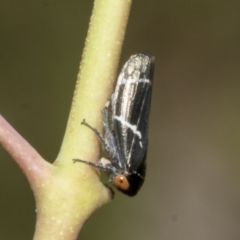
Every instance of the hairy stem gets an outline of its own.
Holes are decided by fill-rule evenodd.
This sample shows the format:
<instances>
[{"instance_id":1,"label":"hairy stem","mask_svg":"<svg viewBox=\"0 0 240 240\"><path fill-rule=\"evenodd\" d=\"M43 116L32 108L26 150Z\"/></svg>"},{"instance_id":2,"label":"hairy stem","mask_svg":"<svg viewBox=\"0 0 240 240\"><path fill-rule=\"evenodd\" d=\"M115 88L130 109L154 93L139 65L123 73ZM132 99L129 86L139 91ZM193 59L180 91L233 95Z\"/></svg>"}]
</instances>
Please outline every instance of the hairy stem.
<instances>
[{"instance_id":1,"label":"hairy stem","mask_svg":"<svg viewBox=\"0 0 240 240\"><path fill-rule=\"evenodd\" d=\"M26 175L33 190L36 201L37 220L34 240L51 239L65 240L76 239L80 230L84 223L94 211L112 199L112 193L106 186L102 184L99 178L99 174L97 170L85 164L78 163L74 164L73 159L78 158L96 162L99 156L99 144L95 135L80 123L84 118L93 126L101 131L102 127L102 120L101 111L106 101L110 96L113 88L119 59L129 14L131 4L131 0L95 0L82 60L81 62L71 110L65 134L60 151L55 162L50 164L42 158L32 146L28 143L0 116L0 142L6 150L18 164Z\"/></svg>"}]
</instances>

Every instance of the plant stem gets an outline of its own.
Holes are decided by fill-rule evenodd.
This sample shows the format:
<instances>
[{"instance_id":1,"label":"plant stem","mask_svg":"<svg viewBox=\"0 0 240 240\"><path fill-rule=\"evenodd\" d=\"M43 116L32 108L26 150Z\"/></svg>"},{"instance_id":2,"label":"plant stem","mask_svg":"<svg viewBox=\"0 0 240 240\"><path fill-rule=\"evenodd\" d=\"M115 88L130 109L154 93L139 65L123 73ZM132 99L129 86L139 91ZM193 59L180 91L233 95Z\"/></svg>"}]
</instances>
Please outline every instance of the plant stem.
<instances>
[{"instance_id":1,"label":"plant stem","mask_svg":"<svg viewBox=\"0 0 240 240\"><path fill-rule=\"evenodd\" d=\"M99 174L97 170L85 164L78 163L74 164L72 160L78 158L96 162L99 157L99 143L95 135L85 127L80 124L84 118L93 126L102 131L102 120L101 111L106 101L111 95L114 83L119 59L131 5L131 0L95 0L82 60L80 66L80 70L78 77L71 110L65 134L59 154L55 162L51 164L44 160L34 148L21 136L0 115L0 142L6 150L18 164L26 176L34 193L36 201L37 220L34 240L69 240L76 239L82 226L94 211L112 199L112 192L99 180Z\"/></svg>"}]
</instances>

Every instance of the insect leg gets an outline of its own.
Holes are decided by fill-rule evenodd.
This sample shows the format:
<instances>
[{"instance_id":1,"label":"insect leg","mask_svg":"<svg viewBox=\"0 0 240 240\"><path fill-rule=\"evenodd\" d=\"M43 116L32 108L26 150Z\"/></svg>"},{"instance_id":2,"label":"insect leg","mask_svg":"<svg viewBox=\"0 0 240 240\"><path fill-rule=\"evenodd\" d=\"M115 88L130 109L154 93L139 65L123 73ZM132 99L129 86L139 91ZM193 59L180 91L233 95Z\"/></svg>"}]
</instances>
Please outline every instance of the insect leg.
<instances>
[{"instance_id":1,"label":"insect leg","mask_svg":"<svg viewBox=\"0 0 240 240\"><path fill-rule=\"evenodd\" d=\"M102 145L104 150L108 153L109 153L109 147L106 141L105 140L105 139L101 133L95 128L94 128L85 121L85 119L83 119L83 122L82 120L81 124L86 126L92 130L97 136Z\"/></svg>"},{"instance_id":2,"label":"insect leg","mask_svg":"<svg viewBox=\"0 0 240 240\"><path fill-rule=\"evenodd\" d=\"M114 171L114 167L110 164L109 160L102 158L98 163L94 163L92 162L79 159L73 159L73 163L80 162L84 163L96 168L109 172L113 172Z\"/></svg>"}]
</instances>

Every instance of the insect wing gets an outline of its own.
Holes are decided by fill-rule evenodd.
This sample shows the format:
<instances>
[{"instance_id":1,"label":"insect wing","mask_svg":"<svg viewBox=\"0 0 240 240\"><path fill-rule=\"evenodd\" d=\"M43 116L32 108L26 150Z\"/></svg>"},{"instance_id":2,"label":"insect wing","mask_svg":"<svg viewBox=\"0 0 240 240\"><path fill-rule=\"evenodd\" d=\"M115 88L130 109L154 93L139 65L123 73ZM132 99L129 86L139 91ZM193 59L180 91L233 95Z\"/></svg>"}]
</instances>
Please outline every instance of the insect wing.
<instances>
[{"instance_id":1,"label":"insect wing","mask_svg":"<svg viewBox=\"0 0 240 240\"><path fill-rule=\"evenodd\" d=\"M131 172L137 171L141 164L141 167L146 156L147 146L148 120L149 116L152 86L154 59L152 55L145 53L138 53L140 54L133 55L125 64L119 76L116 88L111 100L112 112L112 121L116 144L119 155L119 160L122 168Z\"/></svg>"}]
</instances>

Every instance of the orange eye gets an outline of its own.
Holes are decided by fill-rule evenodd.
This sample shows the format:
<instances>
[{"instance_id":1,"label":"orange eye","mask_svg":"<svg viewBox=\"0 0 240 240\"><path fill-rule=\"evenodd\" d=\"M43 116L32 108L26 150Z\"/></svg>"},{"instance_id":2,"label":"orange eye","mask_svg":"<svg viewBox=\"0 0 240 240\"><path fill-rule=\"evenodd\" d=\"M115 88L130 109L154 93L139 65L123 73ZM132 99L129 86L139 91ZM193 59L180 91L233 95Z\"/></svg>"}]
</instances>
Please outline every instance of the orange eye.
<instances>
[{"instance_id":1,"label":"orange eye","mask_svg":"<svg viewBox=\"0 0 240 240\"><path fill-rule=\"evenodd\" d=\"M116 187L123 190L127 190L129 187L129 183L127 179L124 175L120 174L115 177L113 182Z\"/></svg>"}]
</instances>

